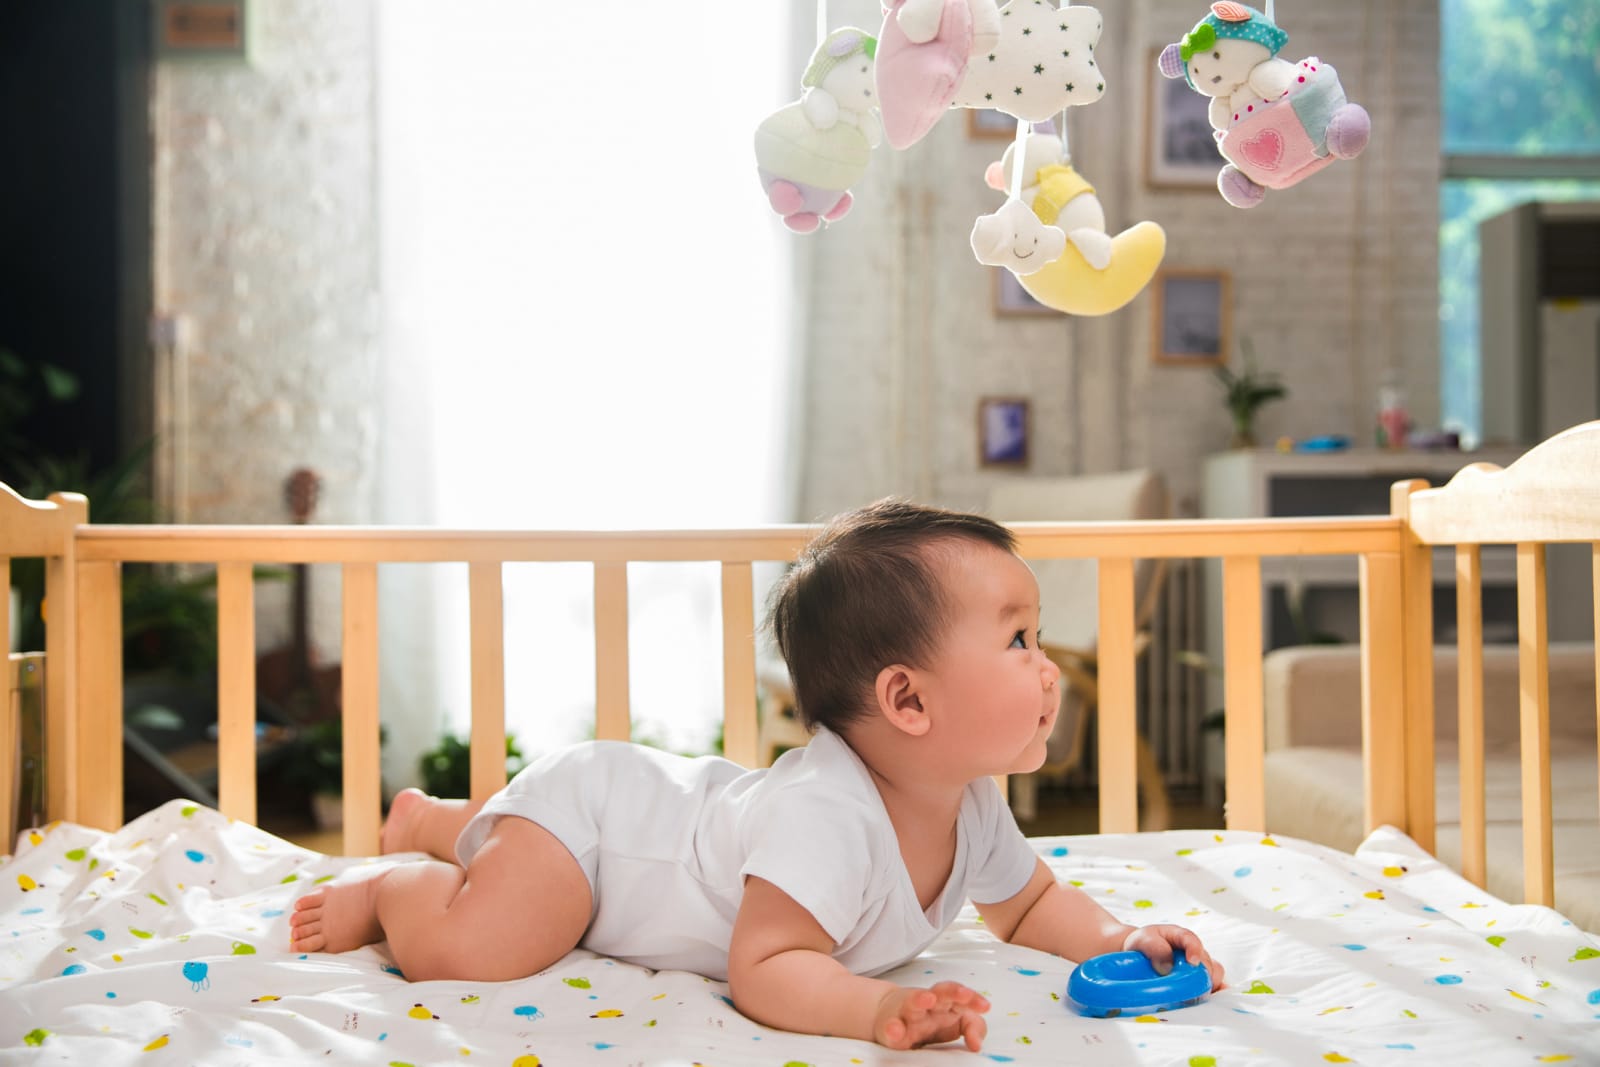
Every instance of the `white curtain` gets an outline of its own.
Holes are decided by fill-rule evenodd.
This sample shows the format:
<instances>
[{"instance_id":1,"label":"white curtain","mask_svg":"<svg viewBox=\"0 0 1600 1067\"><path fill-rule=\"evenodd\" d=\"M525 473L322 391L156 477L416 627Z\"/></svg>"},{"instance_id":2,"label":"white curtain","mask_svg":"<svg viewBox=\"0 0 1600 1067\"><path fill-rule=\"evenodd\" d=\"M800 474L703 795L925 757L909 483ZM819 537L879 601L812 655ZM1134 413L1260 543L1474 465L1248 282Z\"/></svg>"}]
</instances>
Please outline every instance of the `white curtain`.
<instances>
[{"instance_id":1,"label":"white curtain","mask_svg":"<svg viewBox=\"0 0 1600 1067\"><path fill-rule=\"evenodd\" d=\"M790 519L785 449L794 387L791 237L778 225L757 185L751 143L759 119L790 97L789 4L648 0L563 4L526 0L384 0L378 11L381 221L386 360L380 516L386 521L474 527L607 528L743 525ZM674 747L705 750L722 715L716 571L703 565L631 567L631 686L636 725ZM588 566L511 565L506 580L508 727L536 752L586 736L593 716L592 585ZM446 567L433 578L385 577L385 719L390 731L386 770L391 786L410 779L416 753L444 726L464 731L468 707L465 568Z\"/></svg>"}]
</instances>

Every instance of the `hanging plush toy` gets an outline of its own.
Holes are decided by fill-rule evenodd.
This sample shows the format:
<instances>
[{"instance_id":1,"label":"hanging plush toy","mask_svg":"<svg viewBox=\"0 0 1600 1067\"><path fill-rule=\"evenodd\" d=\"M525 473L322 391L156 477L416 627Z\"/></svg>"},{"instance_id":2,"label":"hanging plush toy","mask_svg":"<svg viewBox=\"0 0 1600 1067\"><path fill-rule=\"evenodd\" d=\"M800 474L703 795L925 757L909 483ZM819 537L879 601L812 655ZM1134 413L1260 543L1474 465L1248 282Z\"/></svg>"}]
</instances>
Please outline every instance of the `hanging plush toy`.
<instances>
[{"instance_id":1,"label":"hanging plush toy","mask_svg":"<svg viewBox=\"0 0 1600 1067\"><path fill-rule=\"evenodd\" d=\"M1225 201L1237 207L1250 208L1261 202L1267 188L1282 189L1293 185L1340 158L1353 158L1364 149L1370 136L1370 116L1361 106L1348 102L1334 68L1312 56L1296 64L1276 58L1289 36L1265 14L1232 0L1221 0L1180 42L1167 45L1158 58L1161 73L1170 78L1184 77L1192 89L1212 98L1208 114L1227 164L1218 175L1218 187Z\"/></svg>"},{"instance_id":2,"label":"hanging plush toy","mask_svg":"<svg viewBox=\"0 0 1600 1067\"><path fill-rule=\"evenodd\" d=\"M1074 169L1063 138L1056 135L1050 123L1039 123L1022 144L1023 181L1018 199L1008 199L1006 207L1025 203L1038 223L1063 234L1063 249L1047 263L1026 264L998 263L1012 269L1025 289L1040 302L1056 310L1075 315L1103 315L1126 305L1149 283L1164 256L1166 237L1160 225L1143 220L1113 237L1107 234L1104 209L1091 184ZM1002 192L1016 181L1017 143L985 171L986 184ZM980 231L975 228L973 242L977 253ZM979 254L981 262L993 262Z\"/></svg>"},{"instance_id":3,"label":"hanging plush toy","mask_svg":"<svg viewBox=\"0 0 1600 1067\"><path fill-rule=\"evenodd\" d=\"M846 215L854 201L850 189L864 175L871 151L883 138L877 114L874 66L876 39L859 29L848 27L829 32L814 53L802 78L803 96L763 119L754 138L759 177L771 205L791 230L807 234Z\"/></svg>"},{"instance_id":4,"label":"hanging plush toy","mask_svg":"<svg viewBox=\"0 0 1600 1067\"><path fill-rule=\"evenodd\" d=\"M1001 22L996 0L885 0L877 63L878 94L886 138L892 147L904 150L919 141L949 108L966 73L972 55L989 53L1000 40Z\"/></svg>"}]
</instances>

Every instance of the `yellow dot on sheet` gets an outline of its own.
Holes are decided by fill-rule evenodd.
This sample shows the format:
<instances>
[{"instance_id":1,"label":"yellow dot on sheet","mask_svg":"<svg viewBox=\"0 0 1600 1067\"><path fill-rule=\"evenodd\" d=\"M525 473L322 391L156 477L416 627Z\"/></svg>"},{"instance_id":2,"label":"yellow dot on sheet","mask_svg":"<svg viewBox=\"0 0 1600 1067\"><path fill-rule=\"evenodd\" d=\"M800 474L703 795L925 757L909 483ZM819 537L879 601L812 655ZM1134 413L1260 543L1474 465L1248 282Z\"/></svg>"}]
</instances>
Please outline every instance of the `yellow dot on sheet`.
<instances>
[{"instance_id":1,"label":"yellow dot on sheet","mask_svg":"<svg viewBox=\"0 0 1600 1067\"><path fill-rule=\"evenodd\" d=\"M1269 837L1265 837L1260 843L1264 846L1279 847L1277 842Z\"/></svg>"},{"instance_id":2,"label":"yellow dot on sheet","mask_svg":"<svg viewBox=\"0 0 1600 1067\"><path fill-rule=\"evenodd\" d=\"M1135 1018L1134 1022L1143 1023L1161 1023L1167 1021L1154 1015L1143 1015Z\"/></svg>"},{"instance_id":3,"label":"yellow dot on sheet","mask_svg":"<svg viewBox=\"0 0 1600 1067\"><path fill-rule=\"evenodd\" d=\"M651 998L653 1000L658 1000L663 999L668 995L665 993L661 993L656 995Z\"/></svg>"},{"instance_id":4,"label":"yellow dot on sheet","mask_svg":"<svg viewBox=\"0 0 1600 1067\"><path fill-rule=\"evenodd\" d=\"M464 1046L459 1049L459 1054L462 1056L470 1056L471 1052L470 1048Z\"/></svg>"},{"instance_id":5,"label":"yellow dot on sheet","mask_svg":"<svg viewBox=\"0 0 1600 1067\"><path fill-rule=\"evenodd\" d=\"M1537 1058L1537 1062L1560 1062L1570 1060L1574 1058L1569 1054L1549 1054Z\"/></svg>"},{"instance_id":6,"label":"yellow dot on sheet","mask_svg":"<svg viewBox=\"0 0 1600 1067\"><path fill-rule=\"evenodd\" d=\"M1329 1052L1324 1055L1324 1060L1333 1063L1345 1063L1354 1062L1347 1057L1337 1052Z\"/></svg>"}]
</instances>

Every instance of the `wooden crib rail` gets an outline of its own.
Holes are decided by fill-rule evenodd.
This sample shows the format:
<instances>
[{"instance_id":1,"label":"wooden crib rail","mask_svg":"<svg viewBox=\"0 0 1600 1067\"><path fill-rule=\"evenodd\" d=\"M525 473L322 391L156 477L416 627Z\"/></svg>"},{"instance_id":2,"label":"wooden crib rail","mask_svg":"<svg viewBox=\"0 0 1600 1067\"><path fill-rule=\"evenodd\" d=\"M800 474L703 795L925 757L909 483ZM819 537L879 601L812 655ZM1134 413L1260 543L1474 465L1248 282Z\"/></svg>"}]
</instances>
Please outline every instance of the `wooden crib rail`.
<instances>
[{"instance_id":1,"label":"wooden crib rail","mask_svg":"<svg viewBox=\"0 0 1600 1067\"><path fill-rule=\"evenodd\" d=\"M388 563L465 562L468 566L472 704L472 793L483 797L501 785L505 736L503 567L512 562L589 562L595 567L596 737L625 740L630 734L627 633L627 563L715 561L721 565L726 755L754 766L757 748L753 562L791 560L817 530L807 525L719 531L466 531L425 528L268 526L82 526L77 532L83 704L77 724L84 743L73 775L83 786L73 817L93 825L113 827L121 822L120 764L113 747L121 733L120 600L115 573L123 562L212 564L219 575L219 803L233 817L254 819L254 640L250 570L256 564L327 563L343 567L345 852L356 854L376 851L380 819L378 719L377 567ZM1098 558L1100 569L1100 786L1102 831L1123 832L1137 829L1133 563L1142 558L1223 558L1226 578L1227 816L1229 827L1264 830L1263 728L1260 559L1264 556L1353 555L1362 559L1363 620L1379 640L1364 639L1363 687L1369 770L1366 798L1369 825L1405 824L1401 701L1405 672L1397 644L1383 637L1401 616L1400 525L1393 517L1341 519L1225 520L1013 525L1025 559Z\"/></svg>"},{"instance_id":2,"label":"wooden crib rail","mask_svg":"<svg viewBox=\"0 0 1600 1067\"><path fill-rule=\"evenodd\" d=\"M1459 686L1458 709L1462 867L1464 875L1482 887L1487 874L1481 587L1481 545L1510 543L1516 547L1524 900L1549 906L1554 905L1554 865L1549 714L1546 544L1592 543L1597 678L1600 674L1600 421L1573 427L1534 447L1504 470L1488 463L1466 466L1445 486L1431 490L1422 482L1397 483L1390 510L1406 524L1406 554L1416 579L1405 587L1408 638L1424 648L1431 646L1431 545L1455 545ZM1412 817L1423 817L1429 837L1418 841L1432 849L1433 694L1431 672L1411 672L1406 704L1409 786L1415 796Z\"/></svg>"}]
</instances>

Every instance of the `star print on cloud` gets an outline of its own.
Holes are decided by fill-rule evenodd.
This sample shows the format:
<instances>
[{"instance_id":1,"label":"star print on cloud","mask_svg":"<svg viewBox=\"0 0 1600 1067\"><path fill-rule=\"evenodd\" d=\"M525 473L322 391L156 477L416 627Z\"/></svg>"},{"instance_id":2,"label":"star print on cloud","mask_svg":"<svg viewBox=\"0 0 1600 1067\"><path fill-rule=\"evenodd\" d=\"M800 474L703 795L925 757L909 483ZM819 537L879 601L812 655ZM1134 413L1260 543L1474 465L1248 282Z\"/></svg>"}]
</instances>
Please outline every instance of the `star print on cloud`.
<instances>
[{"instance_id":1,"label":"star print on cloud","mask_svg":"<svg viewBox=\"0 0 1600 1067\"><path fill-rule=\"evenodd\" d=\"M1001 40L990 52L971 55L953 106L997 110L1031 122L1044 122L1068 107L1092 103L1102 97L1106 83L1094 51L1104 24L1099 10L1083 5L1058 6L1053 0L1011 0L1000 10Z\"/></svg>"}]
</instances>

